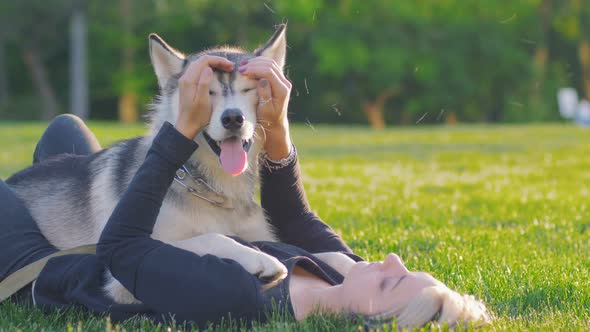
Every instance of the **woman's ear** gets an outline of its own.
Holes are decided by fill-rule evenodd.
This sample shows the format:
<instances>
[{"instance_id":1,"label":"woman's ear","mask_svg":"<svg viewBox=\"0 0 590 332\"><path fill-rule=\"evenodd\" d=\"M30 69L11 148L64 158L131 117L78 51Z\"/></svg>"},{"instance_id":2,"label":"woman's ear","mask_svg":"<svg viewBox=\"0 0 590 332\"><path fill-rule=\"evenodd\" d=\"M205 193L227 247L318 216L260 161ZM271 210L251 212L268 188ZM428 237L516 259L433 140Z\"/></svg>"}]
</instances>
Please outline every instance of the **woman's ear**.
<instances>
[{"instance_id":1,"label":"woman's ear","mask_svg":"<svg viewBox=\"0 0 590 332\"><path fill-rule=\"evenodd\" d=\"M185 61L185 56L180 52L170 46L160 37L157 34L153 33L149 35L149 49L151 61L155 71L158 81L159 87L163 90L168 81L173 75L181 72Z\"/></svg>"},{"instance_id":2,"label":"woman's ear","mask_svg":"<svg viewBox=\"0 0 590 332\"><path fill-rule=\"evenodd\" d=\"M254 53L257 56L265 56L274 59L281 69L282 71L285 64L286 52L286 24L280 24L277 29L273 35L264 45L257 49Z\"/></svg>"}]
</instances>

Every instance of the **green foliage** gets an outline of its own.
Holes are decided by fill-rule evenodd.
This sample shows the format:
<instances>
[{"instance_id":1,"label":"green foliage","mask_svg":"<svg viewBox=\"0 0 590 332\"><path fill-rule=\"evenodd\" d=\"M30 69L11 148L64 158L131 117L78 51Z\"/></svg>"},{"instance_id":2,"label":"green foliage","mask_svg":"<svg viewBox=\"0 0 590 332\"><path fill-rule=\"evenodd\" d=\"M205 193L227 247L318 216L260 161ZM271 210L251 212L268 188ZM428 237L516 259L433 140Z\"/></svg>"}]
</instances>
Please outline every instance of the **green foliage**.
<instances>
[{"instance_id":1,"label":"green foliage","mask_svg":"<svg viewBox=\"0 0 590 332\"><path fill-rule=\"evenodd\" d=\"M588 257L590 226L590 162L589 131L570 126L545 125L496 127L478 126L396 128L377 133L361 127L293 126L293 137L299 152L305 186L312 207L327 222L336 229L358 254L370 260L381 260L390 252L399 253L410 270L426 270L453 288L484 300L497 318L490 330L579 331L590 329L590 261ZM0 307L0 330L64 330L68 324L77 327L79 321L85 331L104 331L108 323L104 318L73 312L44 315L38 310L5 304ZM0 141L5 143L0 155L0 177L4 177L30 164L35 143L44 128L44 124L0 125ZM254 325L254 331L359 331L358 326L346 319L313 317L301 324L277 314L268 325ZM144 132L141 126L126 127L103 123L91 123L90 127L106 146L116 140ZM135 320L122 325L126 330L167 331L167 327L154 325L144 320ZM227 323L210 329L219 331L236 330L239 325Z\"/></svg>"},{"instance_id":2,"label":"green foliage","mask_svg":"<svg viewBox=\"0 0 590 332\"><path fill-rule=\"evenodd\" d=\"M426 114L423 122L440 122L445 118L437 116L440 112L454 112L463 121L542 121L558 119L555 98L557 89L565 85L581 85L576 45L583 31L588 31L589 6L582 6L583 1L520 0L514 1L443 0L407 1L374 0L368 3L350 0L281 0L241 2L226 0L131 0L133 15L123 17L119 0L87 1L90 86L93 119L116 118L118 97L123 91L134 90L143 104L150 102L157 90L147 51L147 34L155 31L181 51L195 52L217 44L237 44L251 50L266 40L277 23L288 22L288 74L294 85L291 104L292 118L297 121L316 122L365 122L361 106L391 88L399 92L386 106L386 119L394 123L403 118L416 120ZM14 99L29 98L34 93L21 59L21 51L31 30L39 41L51 81L62 105L68 105L68 20L71 2L25 0L0 4L0 24L9 49L8 74ZM545 44L549 51L546 68L539 74L534 67L534 52ZM134 50L135 58L133 70L125 72L120 64L124 47ZM542 29L544 19L540 9L546 1L551 3L548 19L548 32ZM18 103L0 109L0 118L11 118ZM132 36L123 34L123 22L131 22Z\"/></svg>"}]
</instances>

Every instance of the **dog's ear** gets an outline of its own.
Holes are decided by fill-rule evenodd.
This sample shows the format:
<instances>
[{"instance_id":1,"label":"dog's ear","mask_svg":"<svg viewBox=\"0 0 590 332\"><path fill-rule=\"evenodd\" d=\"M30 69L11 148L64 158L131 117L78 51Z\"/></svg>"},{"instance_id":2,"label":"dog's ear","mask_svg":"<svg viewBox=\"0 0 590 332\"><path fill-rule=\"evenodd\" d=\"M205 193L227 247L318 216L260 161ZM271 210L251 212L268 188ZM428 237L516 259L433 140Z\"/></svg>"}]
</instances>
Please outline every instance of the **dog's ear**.
<instances>
[{"instance_id":1,"label":"dog's ear","mask_svg":"<svg viewBox=\"0 0 590 332\"><path fill-rule=\"evenodd\" d=\"M149 48L151 61L157 77L160 88L163 89L172 75L176 74L181 72L185 61L185 56L180 52L170 46L160 37L157 34L153 33L149 35Z\"/></svg>"},{"instance_id":2,"label":"dog's ear","mask_svg":"<svg viewBox=\"0 0 590 332\"><path fill-rule=\"evenodd\" d=\"M266 44L257 49L254 53L257 56L264 56L269 57L275 60L282 70L285 64L286 50L286 24L282 24L277 27L277 29L273 35L266 43Z\"/></svg>"}]
</instances>

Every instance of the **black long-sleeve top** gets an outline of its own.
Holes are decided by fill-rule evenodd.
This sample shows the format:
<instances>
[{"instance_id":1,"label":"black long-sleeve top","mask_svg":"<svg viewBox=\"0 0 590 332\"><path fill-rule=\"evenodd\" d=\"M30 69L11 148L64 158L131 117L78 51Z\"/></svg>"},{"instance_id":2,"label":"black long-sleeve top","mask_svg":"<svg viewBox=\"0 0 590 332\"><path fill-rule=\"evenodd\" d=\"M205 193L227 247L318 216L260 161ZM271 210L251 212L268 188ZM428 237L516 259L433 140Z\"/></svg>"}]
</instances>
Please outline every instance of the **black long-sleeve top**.
<instances>
[{"instance_id":1,"label":"black long-sleeve top","mask_svg":"<svg viewBox=\"0 0 590 332\"><path fill-rule=\"evenodd\" d=\"M247 320L259 319L261 311L276 294L286 295L286 282L267 293L263 293L261 281L247 272L236 262L209 255L199 256L152 239L150 235L165 194L172 181L175 172L197 148L196 144L182 136L167 122L155 139L146 159L113 213L101 237L97 255L70 255L51 259L39 277L34 288L34 298L38 304L51 308L80 304L95 312L110 312L113 319L119 320L141 313L157 320L165 319L166 313L173 313L176 321L185 320L200 323L218 321L226 312ZM309 252L338 251L350 253L350 248L310 210L299 175L297 160L280 170L261 169L261 185L262 204L282 241L301 247L268 243L257 243L258 247L280 257L290 270L299 259L291 258L306 256L310 266L320 267L317 274L333 283L339 283L339 276L322 262L309 263L315 261ZM101 288L104 282L104 265L144 304L138 305L122 305L114 303L104 295ZM1 271L0 279L28 262L20 260L19 264L10 264ZM6 252L0 258L4 262L10 253ZM39 247L38 233L34 239Z\"/></svg>"},{"instance_id":2,"label":"black long-sleeve top","mask_svg":"<svg viewBox=\"0 0 590 332\"><path fill-rule=\"evenodd\" d=\"M297 158L293 163L283 168L272 170L267 167L261 167L261 205L267 211L270 221L275 227L278 233L279 239L283 242L297 246L313 253L335 251L352 253L352 251L340 237L312 211L305 193L300 174L300 169Z\"/></svg>"}]
</instances>

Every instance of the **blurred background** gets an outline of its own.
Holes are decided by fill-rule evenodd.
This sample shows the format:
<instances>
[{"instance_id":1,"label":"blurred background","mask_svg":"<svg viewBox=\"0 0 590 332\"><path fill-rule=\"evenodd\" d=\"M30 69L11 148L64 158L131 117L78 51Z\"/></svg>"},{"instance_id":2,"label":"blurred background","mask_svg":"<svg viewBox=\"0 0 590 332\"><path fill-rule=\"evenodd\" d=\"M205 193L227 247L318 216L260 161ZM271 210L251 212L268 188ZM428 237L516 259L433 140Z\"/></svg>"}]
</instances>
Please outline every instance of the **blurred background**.
<instances>
[{"instance_id":1,"label":"blurred background","mask_svg":"<svg viewBox=\"0 0 590 332\"><path fill-rule=\"evenodd\" d=\"M218 44L240 45L250 50L265 42L278 23L287 22L288 55L286 72L294 84L290 111L292 120L306 123L369 124L375 128L400 124L474 122L533 122L558 120L557 92L560 87L572 87L580 98L590 98L590 0L432 0L410 1L375 0L367 1L341 0L269 0L265 1L205 0L27 0L11 1L0 1L0 120L47 120L60 113L70 112L94 120L117 120L129 123L139 121L157 91L156 79L149 61L147 35L155 31L170 44L188 54Z\"/></svg>"}]
</instances>

